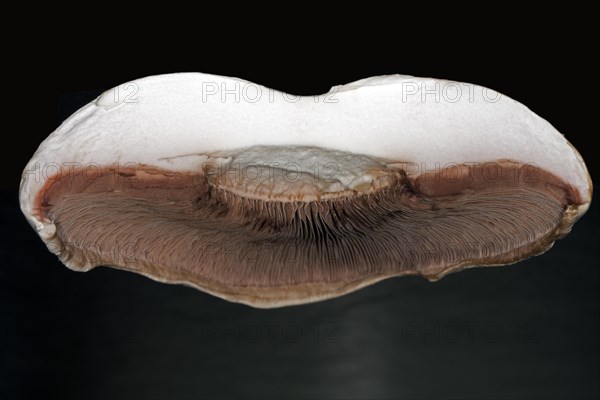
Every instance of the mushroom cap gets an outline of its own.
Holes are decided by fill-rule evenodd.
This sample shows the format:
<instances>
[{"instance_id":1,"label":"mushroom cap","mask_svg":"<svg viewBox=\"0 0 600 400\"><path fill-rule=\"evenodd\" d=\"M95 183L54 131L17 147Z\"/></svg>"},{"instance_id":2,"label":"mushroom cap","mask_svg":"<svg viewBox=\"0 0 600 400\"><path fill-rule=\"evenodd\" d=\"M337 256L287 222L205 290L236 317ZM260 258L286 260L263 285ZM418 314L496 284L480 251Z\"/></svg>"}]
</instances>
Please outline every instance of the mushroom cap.
<instances>
[{"instance_id":1,"label":"mushroom cap","mask_svg":"<svg viewBox=\"0 0 600 400\"><path fill-rule=\"evenodd\" d=\"M509 160L532 165L553 175L571 186L576 200L569 217L570 224L584 213L591 200L592 186L587 169L580 155L552 125L520 103L504 95L477 85L445 80L398 75L374 77L334 87L328 93L317 96L294 96L240 79L197 73L179 73L142 78L109 90L68 118L43 142L25 168L20 189L21 208L29 222L49 246L56 238L56 227L53 221L42 216L37 210L36 197L54 175L69 168L136 164L169 171L186 173L200 171L210 157L226 157L240 150L260 146L280 148L291 145L326 149L380 159L417 164L422 173L447 166L502 160ZM337 172L341 182L350 182L356 177L349 158L349 167Z\"/></svg>"}]
</instances>

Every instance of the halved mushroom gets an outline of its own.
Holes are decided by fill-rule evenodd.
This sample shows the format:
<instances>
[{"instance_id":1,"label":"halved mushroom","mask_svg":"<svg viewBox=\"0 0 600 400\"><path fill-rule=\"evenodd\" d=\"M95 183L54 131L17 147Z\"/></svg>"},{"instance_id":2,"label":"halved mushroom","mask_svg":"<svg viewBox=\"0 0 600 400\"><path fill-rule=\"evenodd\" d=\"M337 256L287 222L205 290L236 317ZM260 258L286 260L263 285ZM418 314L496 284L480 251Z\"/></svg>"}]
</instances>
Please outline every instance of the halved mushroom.
<instances>
[{"instance_id":1,"label":"halved mushroom","mask_svg":"<svg viewBox=\"0 0 600 400\"><path fill-rule=\"evenodd\" d=\"M448 81L401 76L374 77L332 89L328 94L311 97L290 96L243 80L193 73L147 77L108 91L70 117L42 143L24 171L20 194L21 210L46 244L70 268L82 272L102 264L133 271L163 282L186 284L228 300L264 308L305 303L339 296L388 277L418 274L432 280L467 267L508 264L545 251L585 212L591 200L591 182L582 158L557 130L520 103L480 86Z\"/></svg>"}]
</instances>

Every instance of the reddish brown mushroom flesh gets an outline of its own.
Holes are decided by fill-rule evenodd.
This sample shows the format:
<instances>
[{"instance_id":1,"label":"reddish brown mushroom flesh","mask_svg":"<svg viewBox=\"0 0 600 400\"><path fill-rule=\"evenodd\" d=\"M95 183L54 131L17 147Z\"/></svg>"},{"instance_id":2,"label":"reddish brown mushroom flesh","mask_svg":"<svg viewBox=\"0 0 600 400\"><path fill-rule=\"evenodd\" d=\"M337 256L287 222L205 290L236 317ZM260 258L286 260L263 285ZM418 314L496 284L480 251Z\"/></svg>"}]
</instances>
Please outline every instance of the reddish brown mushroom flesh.
<instances>
[{"instance_id":1,"label":"reddish brown mushroom flesh","mask_svg":"<svg viewBox=\"0 0 600 400\"><path fill-rule=\"evenodd\" d=\"M238 194L241 180L230 179L231 171L203 171L196 174L181 174L143 166L136 168L104 168L93 173L77 170L49 179L36 201L39 218L52 220L56 226L56 233L64 247L56 251L66 263L83 267L107 264L134 271L168 282L185 282L223 297L260 306L294 303L336 296L387 277L403 275L421 275L432 280L468 266L507 264L547 250L556 238L568 232L573 221L568 218L570 206L580 204L577 191L556 177L532 165L503 161L473 165L463 165L409 177L400 165L378 171L378 183L362 193L342 193L327 198L289 201L281 197L269 198L263 189L274 184L270 179L244 196ZM309 182L300 189L313 194L314 189Z\"/></svg>"}]
</instances>

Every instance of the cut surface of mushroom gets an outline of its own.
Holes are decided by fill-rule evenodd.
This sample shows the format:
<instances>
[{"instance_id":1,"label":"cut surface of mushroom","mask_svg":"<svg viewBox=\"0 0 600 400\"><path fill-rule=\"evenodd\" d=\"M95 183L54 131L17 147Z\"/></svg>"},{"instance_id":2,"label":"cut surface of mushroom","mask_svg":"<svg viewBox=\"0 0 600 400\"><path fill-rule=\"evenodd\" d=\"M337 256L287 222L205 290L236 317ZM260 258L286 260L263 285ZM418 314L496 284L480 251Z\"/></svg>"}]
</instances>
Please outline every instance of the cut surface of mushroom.
<instances>
[{"instance_id":1,"label":"cut surface of mushroom","mask_svg":"<svg viewBox=\"0 0 600 400\"><path fill-rule=\"evenodd\" d=\"M591 202L591 184L585 165L577 152L552 126L516 101L480 88L483 97L437 102L414 96L414 88L459 87L460 83L402 76L378 77L335 88L328 94L315 97L292 97L245 81L202 74L177 74L145 78L128 84L137 89L136 103L114 102L114 92L108 92L73 115L44 142L25 170L21 187L21 209L48 246L70 269L86 271L102 264L136 272L163 282L186 284L223 298L259 307L272 307L305 303L335 297L389 277L418 274L434 281L449 273L473 266L509 264L548 250L556 239L566 235ZM252 88L263 96L237 101L217 92L236 87L242 97Z\"/></svg>"}]
</instances>

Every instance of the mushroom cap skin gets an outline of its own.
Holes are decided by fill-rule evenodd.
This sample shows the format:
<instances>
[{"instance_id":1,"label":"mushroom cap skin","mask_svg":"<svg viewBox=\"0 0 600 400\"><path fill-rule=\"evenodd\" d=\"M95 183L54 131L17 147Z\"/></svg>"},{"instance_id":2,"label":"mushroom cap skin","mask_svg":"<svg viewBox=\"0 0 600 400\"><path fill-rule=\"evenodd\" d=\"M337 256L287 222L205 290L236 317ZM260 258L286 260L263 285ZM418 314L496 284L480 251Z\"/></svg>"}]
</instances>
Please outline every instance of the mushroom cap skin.
<instances>
[{"instance_id":1,"label":"mushroom cap skin","mask_svg":"<svg viewBox=\"0 0 600 400\"><path fill-rule=\"evenodd\" d=\"M451 272L474 266L509 264L546 251L585 213L591 201L592 184L584 162L574 147L550 124L522 104L490 89L467 83L399 75L373 77L334 88L319 96L294 96L236 78L194 73L179 73L142 78L107 91L63 122L39 147L22 174L20 204L24 215L51 251L72 270L87 271L101 264L129 270L162 282L186 284L228 300L258 307L274 307L306 303L340 296L388 277L417 274L435 280Z\"/></svg>"}]
</instances>

